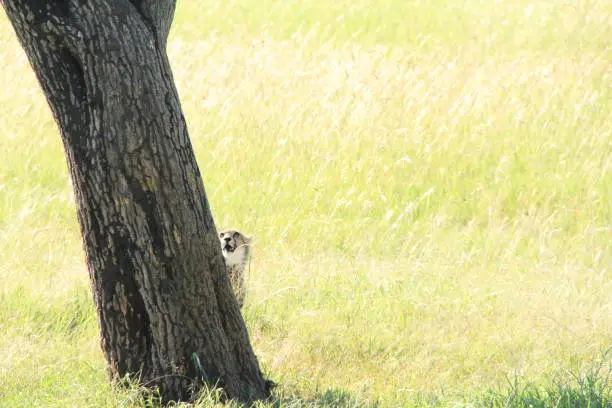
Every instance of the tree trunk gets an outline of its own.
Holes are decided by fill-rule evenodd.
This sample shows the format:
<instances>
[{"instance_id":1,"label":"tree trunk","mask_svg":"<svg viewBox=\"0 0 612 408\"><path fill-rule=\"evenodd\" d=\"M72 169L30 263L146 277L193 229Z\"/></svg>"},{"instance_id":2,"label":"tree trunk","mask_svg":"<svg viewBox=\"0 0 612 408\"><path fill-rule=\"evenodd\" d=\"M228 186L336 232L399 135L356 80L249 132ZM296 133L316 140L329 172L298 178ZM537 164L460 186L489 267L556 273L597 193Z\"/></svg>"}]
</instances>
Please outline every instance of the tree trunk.
<instances>
[{"instance_id":1,"label":"tree trunk","mask_svg":"<svg viewBox=\"0 0 612 408\"><path fill-rule=\"evenodd\" d=\"M203 380L223 388L227 397L246 402L267 397L268 390L249 342L247 331L228 279L216 231L188 134L165 49L175 5L175 0L99 0L95 2L79 0L4 0L3 5L36 74L59 126L75 191L78 215L101 333L102 347L112 379L130 374L148 386L158 387L164 400L190 400Z\"/></svg>"}]
</instances>

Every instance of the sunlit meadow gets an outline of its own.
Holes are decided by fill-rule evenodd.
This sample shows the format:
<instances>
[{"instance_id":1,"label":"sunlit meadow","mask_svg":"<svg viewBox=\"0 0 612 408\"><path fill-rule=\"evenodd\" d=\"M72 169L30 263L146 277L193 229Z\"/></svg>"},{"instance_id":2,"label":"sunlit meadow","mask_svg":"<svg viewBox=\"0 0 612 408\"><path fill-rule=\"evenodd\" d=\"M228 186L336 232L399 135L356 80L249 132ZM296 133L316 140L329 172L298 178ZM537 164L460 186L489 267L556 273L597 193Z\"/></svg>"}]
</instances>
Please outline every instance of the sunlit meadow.
<instances>
[{"instance_id":1,"label":"sunlit meadow","mask_svg":"<svg viewBox=\"0 0 612 408\"><path fill-rule=\"evenodd\" d=\"M168 50L217 227L235 226L256 237L248 281L249 293L244 312L256 353L267 375L279 383L276 407L344 406L573 406L611 407L612 343L612 4L609 0L381 1L223 1L179 1ZM70 184L57 127L5 15L0 15L0 395L0 406L127 407L145 403L136 390L115 389L107 382ZM591 378L596 397L564 405L563 389L583 395ZM213 392L203 396L199 406L213 406L217 400Z\"/></svg>"}]
</instances>

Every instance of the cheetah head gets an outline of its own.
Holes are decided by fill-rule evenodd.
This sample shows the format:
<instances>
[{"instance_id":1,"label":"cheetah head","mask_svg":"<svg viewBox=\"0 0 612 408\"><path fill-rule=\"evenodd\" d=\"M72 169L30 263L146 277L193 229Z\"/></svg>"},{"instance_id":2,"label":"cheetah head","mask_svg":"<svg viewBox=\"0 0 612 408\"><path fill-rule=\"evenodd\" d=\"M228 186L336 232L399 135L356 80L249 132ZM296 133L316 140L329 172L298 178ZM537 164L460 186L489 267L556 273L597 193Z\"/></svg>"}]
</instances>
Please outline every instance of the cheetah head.
<instances>
[{"instance_id":1,"label":"cheetah head","mask_svg":"<svg viewBox=\"0 0 612 408\"><path fill-rule=\"evenodd\" d=\"M246 254L248 257L249 247L252 238L243 234L237 230L225 230L220 232L219 237L221 244L223 255L226 259L230 260L235 257L237 258L241 258Z\"/></svg>"}]
</instances>

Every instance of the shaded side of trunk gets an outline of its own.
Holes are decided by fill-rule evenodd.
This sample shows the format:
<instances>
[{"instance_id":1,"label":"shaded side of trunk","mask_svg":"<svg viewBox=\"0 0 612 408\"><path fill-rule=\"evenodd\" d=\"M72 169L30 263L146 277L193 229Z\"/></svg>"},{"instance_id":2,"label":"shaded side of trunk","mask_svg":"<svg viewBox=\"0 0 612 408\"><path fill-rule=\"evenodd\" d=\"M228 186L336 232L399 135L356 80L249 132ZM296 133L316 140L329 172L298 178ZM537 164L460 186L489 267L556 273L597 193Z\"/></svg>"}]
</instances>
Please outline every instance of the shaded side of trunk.
<instances>
[{"instance_id":1,"label":"shaded side of trunk","mask_svg":"<svg viewBox=\"0 0 612 408\"><path fill-rule=\"evenodd\" d=\"M85 1L4 1L4 7L30 60L60 128L77 201L78 213L101 332L103 350L112 376L139 375L143 384L159 386L165 400L189 400L200 378L223 387L228 397L248 401L265 397L268 393L226 273L213 221L187 131L165 50L166 40L174 9L174 1L132 1L102 0L93 5Z\"/></svg>"}]
</instances>

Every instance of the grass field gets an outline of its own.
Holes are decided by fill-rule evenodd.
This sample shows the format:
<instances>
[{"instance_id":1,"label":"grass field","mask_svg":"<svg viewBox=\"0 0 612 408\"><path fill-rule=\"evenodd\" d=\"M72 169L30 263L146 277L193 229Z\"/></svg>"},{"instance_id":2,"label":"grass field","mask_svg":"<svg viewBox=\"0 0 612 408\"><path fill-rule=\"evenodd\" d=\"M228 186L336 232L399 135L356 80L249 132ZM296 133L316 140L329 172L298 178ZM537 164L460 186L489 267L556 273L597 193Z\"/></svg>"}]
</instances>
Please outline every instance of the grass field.
<instances>
[{"instance_id":1,"label":"grass field","mask_svg":"<svg viewBox=\"0 0 612 408\"><path fill-rule=\"evenodd\" d=\"M218 227L236 226L256 237L245 316L256 352L267 375L281 384L274 407L459 406L612 408L612 3L608 0L383 1L253 0L219 2L182 0L179 4L168 48L191 135ZM0 401L1 407L126 407L144 404L136 390L114 390L107 382L67 169L56 125L5 15L0 15ZM199 406L214 406L215 394L204 395Z\"/></svg>"}]
</instances>

